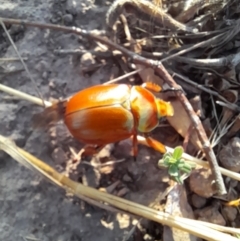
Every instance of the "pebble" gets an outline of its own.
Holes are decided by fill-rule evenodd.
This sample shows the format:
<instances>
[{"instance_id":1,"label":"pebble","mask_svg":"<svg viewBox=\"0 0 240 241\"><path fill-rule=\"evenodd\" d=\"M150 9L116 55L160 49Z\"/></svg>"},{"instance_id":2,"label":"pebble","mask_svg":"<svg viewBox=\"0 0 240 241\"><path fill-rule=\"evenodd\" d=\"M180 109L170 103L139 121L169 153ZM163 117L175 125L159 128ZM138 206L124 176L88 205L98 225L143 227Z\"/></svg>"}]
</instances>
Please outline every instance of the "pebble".
<instances>
[{"instance_id":1,"label":"pebble","mask_svg":"<svg viewBox=\"0 0 240 241\"><path fill-rule=\"evenodd\" d=\"M197 194L194 193L191 197L192 205L196 208L203 208L201 207L205 206L207 200L206 199L202 197L197 195Z\"/></svg>"},{"instance_id":2,"label":"pebble","mask_svg":"<svg viewBox=\"0 0 240 241\"><path fill-rule=\"evenodd\" d=\"M110 157L111 155L111 153L114 147L114 144L109 144L107 145L99 151L96 155L97 157L101 159L101 158Z\"/></svg>"},{"instance_id":3,"label":"pebble","mask_svg":"<svg viewBox=\"0 0 240 241\"><path fill-rule=\"evenodd\" d=\"M92 54L93 53L87 52L83 54L80 61L81 65L81 66L88 67L96 63L96 61Z\"/></svg>"},{"instance_id":4,"label":"pebble","mask_svg":"<svg viewBox=\"0 0 240 241\"><path fill-rule=\"evenodd\" d=\"M226 225L226 222L222 215L218 210L219 209L213 206L209 206L202 209L195 210L194 213L198 220L199 220L216 224L224 226Z\"/></svg>"},{"instance_id":5,"label":"pebble","mask_svg":"<svg viewBox=\"0 0 240 241\"><path fill-rule=\"evenodd\" d=\"M236 219L238 212L236 208L234 207L232 207L224 206L222 210L222 212L225 217L226 218L231 222L232 222Z\"/></svg>"},{"instance_id":6,"label":"pebble","mask_svg":"<svg viewBox=\"0 0 240 241\"><path fill-rule=\"evenodd\" d=\"M129 189L125 187L123 188L119 191L118 191L117 195L118 197L122 197L126 195L128 192L129 194Z\"/></svg>"},{"instance_id":7,"label":"pebble","mask_svg":"<svg viewBox=\"0 0 240 241\"><path fill-rule=\"evenodd\" d=\"M189 178L190 190L201 197L208 198L213 196L216 192L213 187L212 185L213 179L210 169L201 168L195 169L191 174Z\"/></svg>"},{"instance_id":8,"label":"pebble","mask_svg":"<svg viewBox=\"0 0 240 241\"><path fill-rule=\"evenodd\" d=\"M49 63L47 61L43 60L42 60L35 66L35 70L37 70L39 72L43 72L47 70L48 70L49 66Z\"/></svg>"},{"instance_id":9,"label":"pebble","mask_svg":"<svg viewBox=\"0 0 240 241\"><path fill-rule=\"evenodd\" d=\"M19 33L24 31L24 26L20 25L12 25L10 29L8 31L10 35L12 35L19 34Z\"/></svg>"},{"instance_id":10,"label":"pebble","mask_svg":"<svg viewBox=\"0 0 240 241\"><path fill-rule=\"evenodd\" d=\"M76 5L80 3L77 3L77 1L72 0L68 0L66 4L66 8L67 12L75 16L76 14L77 16L77 12L78 6Z\"/></svg>"},{"instance_id":11,"label":"pebble","mask_svg":"<svg viewBox=\"0 0 240 241\"><path fill-rule=\"evenodd\" d=\"M114 155L118 158L123 158L121 157L129 156L131 154L132 148L132 141L128 139L122 141L120 141L114 151Z\"/></svg>"},{"instance_id":12,"label":"pebble","mask_svg":"<svg viewBox=\"0 0 240 241\"><path fill-rule=\"evenodd\" d=\"M71 14L65 14L63 17L64 24L67 25L71 25L73 21L73 15Z\"/></svg>"},{"instance_id":13,"label":"pebble","mask_svg":"<svg viewBox=\"0 0 240 241\"><path fill-rule=\"evenodd\" d=\"M26 142L26 135L23 133L15 131L15 132L12 133L11 137L12 141L13 139L14 141L18 147L23 148L25 146Z\"/></svg>"},{"instance_id":14,"label":"pebble","mask_svg":"<svg viewBox=\"0 0 240 241\"><path fill-rule=\"evenodd\" d=\"M54 24L58 23L61 19L60 17L54 17L54 16L50 18L50 22Z\"/></svg>"},{"instance_id":15,"label":"pebble","mask_svg":"<svg viewBox=\"0 0 240 241\"><path fill-rule=\"evenodd\" d=\"M60 164L62 164L66 162L68 158L67 157L65 153L62 148L58 147L56 148L55 148L51 155L55 163Z\"/></svg>"},{"instance_id":16,"label":"pebble","mask_svg":"<svg viewBox=\"0 0 240 241\"><path fill-rule=\"evenodd\" d=\"M153 241L154 239L151 235L147 234L145 234L143 238L143 240L148 241Z\"/></svg>"},{"instance_id":17,"label":"pebble","mask_svg":"<svg viewBox=\"0 0 240 241\"><path fill-rule=\"evenodd\" d=\"M240 172L240 164L239 160L240 152L240 138L236 137L234 137L229 141L227 145L223 146L219 154L219 159L222 166L229 170L236 172Z\"/></svg>"},{"instance_id":18,"label":"pebble","mask_svg":"<svg viewBox=\"0 0 240 241\"><path fill-rule=\"evenodd\" d=\"M42 75L42 77L45 81L47 79L48 75L47 71L44 71Z\"/></svg>"},{"instance_id":19,"label":"pebble","mask_svg":"<svg viewBox=\"0 0 240 241\"><path fill-rule=\"evenodd\" d=\"M132 181L131 177L127 174L126 173L123 177L123 181L126 182L132 182Z\"/></svg>"},{"instance_id":20,"label":"pebble","mask_svg":"<svg viewBox=\"0 0 240 241\"><path fill-rule=\"evenodd\" d=\"M131 173L131 174L135 180L136 179L138 178L140 174L139 173L139 168L137 168L137 164L134 162L129 162L129 164L127 168L129 173Z\"/></svg>"}]
</instances>

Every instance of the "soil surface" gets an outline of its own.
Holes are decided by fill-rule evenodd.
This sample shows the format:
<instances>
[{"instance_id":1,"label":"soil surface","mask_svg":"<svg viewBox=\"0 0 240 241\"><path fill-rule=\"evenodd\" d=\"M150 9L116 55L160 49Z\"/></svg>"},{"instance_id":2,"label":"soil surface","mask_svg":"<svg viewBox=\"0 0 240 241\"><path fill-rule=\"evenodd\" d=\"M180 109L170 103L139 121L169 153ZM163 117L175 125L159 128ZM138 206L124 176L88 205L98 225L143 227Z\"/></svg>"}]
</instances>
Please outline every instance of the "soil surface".
<instances>
[{"instance_id":1,"label":"soil surface","mask_svg":"<svg viewBox=\"0 0 240 241\"><path fill-rule=\"evenodd\" d=\"M0 153L0 240L9 241L17 240L66 241L93 241L122 240L131 228L134 220L125 215L113 214L89 205L68 195L63 191L21 165L4 153ZM111 145L102 150L100 158L104 158L118 160L125 159L125 161L105 169L97 170L88 165L74 166L69 149L69 145L77 152L81 149L81 145L71 138L65 126L61 123L47 131L36 130L31 127L31 119L34 113L40 112L42 108L29 102L13 97L1 92L0 97L0 134L9 137L15 141L17 145L74 179L96 188L107 187L119 179L121 183L116 192L126 189L124 197L137 202L148 205L160 194L164 191L167 185L166 170L158 170L157 163L161 155L146 147L140 147L137 163L133 162L130 151L131 143L126 141ZM27 58L26 63L32 76L45 99L67 97L81 89L110 80L114 66L112 62L102 64L91 73L83 74L82 69L82 61L86 61L82 58L70 55L57 55L54 51L63 49L68 50L80 49L89 50L95 47L96 43L76 35L53 31L9 25L7 27L22 57ZM101 29L105 28L105 14L111 3L99 0L94 1L90 0L73 1L69 0L37 0L31 1L17 0L13 1L7 0L0 4L0 16L4 17L24 19L31 21L77 26L88 30ZM5 61L0 63L1 73L1 83L37 97L36 90L20 61ZM0 58L18 57L13 48L9 42L4 31L0 28ZM131 240L141 240L144 235L156 232L156 228L146 223L146 230L141 232L140 238L134 237ZM162 131L158 129L153 135L159 139ZM88 58L90 64L95 61L94 58ZM12 73L7 75L6 71Z\"/></svg>"}]
</instances>

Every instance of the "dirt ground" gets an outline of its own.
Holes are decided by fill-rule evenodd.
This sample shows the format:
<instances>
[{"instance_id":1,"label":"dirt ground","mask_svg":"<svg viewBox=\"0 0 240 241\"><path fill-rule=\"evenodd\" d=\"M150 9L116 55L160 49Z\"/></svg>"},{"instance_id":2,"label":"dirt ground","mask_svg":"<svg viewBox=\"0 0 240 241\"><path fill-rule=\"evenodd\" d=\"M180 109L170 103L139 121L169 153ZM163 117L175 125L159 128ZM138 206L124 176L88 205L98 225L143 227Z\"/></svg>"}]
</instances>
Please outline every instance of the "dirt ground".
<instances>
[{"instance_id":1,"label":"dirt ground","mask_svg":"<svg viewBox=\"0 0 240 241\"><path fill-rule=\"evenodd\" d=\"M52 241L93 241L122 240L132 226L132 220L125 215L113 214L83 203L78 199L68 196L61 190L30 171L5 154L0 152L0 240L9 241L27 240ZM111 63L107 63L86 76L82 74L80 60L74 59L71 55L59 56L54 53L54 50L79 48L85 50L91 49L94 43L75 35L34 28L24 28L16 26L7 26L10 33L22 57L27 58L26 63L41 92L45 99L66 97L88 86L103 83L109 79L113 67ZM36 131L31 126L31 117L42 109L38 106L0 92L0 134L11 137L18 145L60 171L65 172L67 168L72 169L68 144L74 145L77 151L82 146L73 140L61 123L50 132ZM122 186L129 190L124 197L145 204L149 204L166 188L167 184L162 182L167 172L157 169L157 162L161 156L155 152L145 147L140 148L138 162L134 163L129 154L129 142L124 142L112 148L111 154L117 159L126 158L125 162L115 165L113 169L98 177L91 167L85 166L68 173L74 180L82 180L82 171L87 178L87 184L97 188L102 186L106 187L115 181L120 180ZM37 0L33 1L13 0L1 1L0 8L0 16L5 17L25 19L47 23L73 25L87 29L102 29L105 25L105 15L110 3L106 1L99 1L83 0L79 1L63 0ZM37 97L36 91L25 70L10 74L0 74L2 83ZM8 41L5 32L0 28L0 57L17 57L13 48ZM13 62L1 62L1 70L13 71L23 69L22 64L18 61ZM141 240L146 233L151 233L151 227L148 223L145 231L137 238L132 240ZM159 130L154 134L158 136Z\"/></svg>"}]
</instances>

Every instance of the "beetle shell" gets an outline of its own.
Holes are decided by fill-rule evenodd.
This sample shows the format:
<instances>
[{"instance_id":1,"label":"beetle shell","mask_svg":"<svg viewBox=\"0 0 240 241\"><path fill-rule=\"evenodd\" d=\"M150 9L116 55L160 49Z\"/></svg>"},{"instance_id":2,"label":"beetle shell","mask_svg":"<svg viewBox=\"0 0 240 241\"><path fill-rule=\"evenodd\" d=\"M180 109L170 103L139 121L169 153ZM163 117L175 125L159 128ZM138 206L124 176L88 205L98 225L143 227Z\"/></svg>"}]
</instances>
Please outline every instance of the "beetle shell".
<instances>
[{"instance_id":1,"label":"beetle shell","mask_svg":"<svg viewBox=\"0 0 240 241\"><path fill-rule=\"evenodd\" d=\"M114 142L126 139L139 132L149 132L155 128L158 124L159 119L166 108L166 106L149 91L141 86L133 86L122 84L114 84L110 85L99 85L88 88L77 93L67 102L64 118L65 123L73 136L80 141L89 144L103 145ZM164 110L161 105L165 107Z\"/></svg>"},{"instance_id":2,"label":"beetle shell","mask_svg":"<svg viewBox=\"0 0 240 241\"><path fill-rule=\"evenodd\" d=\"M72 135L77 139L88 144L104 145L112 142L116 142L130 137L132 135L134 128L134 118L131 112L131 108L129 100L130 93L130 89L128 85L100 85L98 86L94 86L81 91L74 95L68 102L66 108L64 121Z\"/></svg>"},{"instance_id":3,"label":"beetle shell","mask_svg":"<svg viewBox=\"0 0 240 241\"><path fill-rule=\"evenodd\" d=\"M63 119L72 136L81 142L92 145L98 145L89 151L93 154L98 149L107 144L123 140L132 137L133 143L133 153L136 158L137 154L137 132L148 133L158 126L159 119L163 116L173 116L174 112L173 108L171 104L155 97L150 91L159 92L161 87L152 83L147 82L140 86L132 86L124 84L98 85L83 90L75 94L71 98L56 102L52 106L48 107L42 112L34 115L32 119L35 128L42 128L47 127L49 123L55 123ZM148 136L145 135L146 143L154 149L162 153L166 153L166 149L164 145Z\"/></svg>"}]
</instances>

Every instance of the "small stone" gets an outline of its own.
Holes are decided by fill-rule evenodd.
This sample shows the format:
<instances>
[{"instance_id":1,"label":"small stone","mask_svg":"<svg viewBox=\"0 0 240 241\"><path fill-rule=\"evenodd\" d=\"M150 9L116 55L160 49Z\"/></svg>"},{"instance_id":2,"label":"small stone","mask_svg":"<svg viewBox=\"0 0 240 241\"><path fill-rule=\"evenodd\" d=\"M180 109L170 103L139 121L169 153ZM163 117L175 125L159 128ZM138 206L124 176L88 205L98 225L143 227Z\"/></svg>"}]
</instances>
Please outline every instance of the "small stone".
<instances>
[{"instance_id":1,"label":"small stone","mask_svg":"<svg viewBox=\"0 0 240 241\"><path fill-rule=\"evenodd\" d=\"M201 207L205 206L206 202L206 199L202 197L197 195L197 194L194 193L191 198L192 202L192 205L196 208L203 208Z\"/></svg>"},{"instance_id":2,"label":"small stone","mask_svg":"<svg viewBox=\"0 0 240 241\"><path fill-rule=\"evenodd\" d=\"M128 166L128 172L132 174L131 175L135 178L133 179L137 179L137 178L140 174L139 173L139 169L137 168L137 164L134 162L130 162Z\"/></svg>"},{"instance_id":3,"label":"small stone","mask_svg":"<svg viewBox=\"0 0 240 241\"><path fill-rule=\"evenodd\" d=\"M143 240L147 241L151 241L154 240L152 236L148 234L145 234L143 238Z\"/></svg>"},{"instance_id":4,"label":"small stone","mask_svg":"<svg viewBox=\"0 0 240 241\"><path fill-rule=\"evenodd\" d=\"M229 177L226 177L225 180L225 185L229 188L236 188L238 185L238 180L235 180Z\"/></svg>"},{"instance_id":5,"label":"small stone","mask_svg":"<svg viewBox=\"0 0 240 241\"><path fill-rule=\"evenodd\" d=\"M118 158L120 158L131 155L132 147L132 141L128 139L121 141L117 144L117 146L114 151L114 155Z\"/></svg>"},{"instance_id":6,"label":"small stone","mask_svg":"<svg viewBox=\"0 0 240 241\"><path fill-rule=\"evenodd\" d=\"M43 72L47 70L48 70L49 64L50 63L45 62L47 61L41 60L35 67L35 69L39 72Z\"/></svg>"},{"instance_id":7,"label":"small stone","mask_svg":"<svg viewBox=\"0 0 240 241\"><path fill-rule=\"evenodd\" d=\"M47 71L44 71L42 75L43 80L44 79L47 79L48 75Z\"/></svg>"},{"instance_id":8,"label":"small stone","mask_svg":"<svg viewBox=\"0 0 240 241\"><path fill-rule=\"evenodd\" d=\"M92 54L93 53L87 52L83 54L80 61L81 65L85 67L89 67L91 65L95 64L96 62Z\"/></svg>"},{"instance_id":9,"label":"small stone","mask_svg":"<svg viewBox=\"0 0 240 241\"><path fill-rule=\"evenodd\" d=\"M55 148L52 154L52 157L55 163L60 164L62 164L67 161L67 157L65 153L61 148L57 147L56 150Z\"/></svg>"},{"instance_id":10,"label":"small stone","mask_svg":"<svg viewBox=\"0 0 240 241\"><path fill-rule=\"evenodd\" d=\"M63 20L65 24L65 25L69 25L73 22L73 18L72 14L66 14L63 16Z\"/></svg>"},{"instance_id":11,"label":"small stone","mask_svg":"<svg viewBox=\"0 0 240 241\"><path fill-rule=\"evenodd\" d=\"M123 188L119 191L118 191L117 195L118 197L122 197L126 195L129 191L129 189L125 187Z\"/></svg>"},{"instance_id":12,"label":"small stone","mask_svg":"<svg viewBox=\"0 0 240 241\"><path fill-rule=\"evenodd\" d=\"M50 89L55 89L56 87L56 85L55 80L51 79L53 80L50 80L48 85Z\"/></svg>"},{"instance_id":13,"label":"small stone","mask_svg":"<svg viewBox=\"0 0 240 241\"><path fill-rule=\"evenodd\" d=\"M213 179L213 177L210 169L200 168L196 169L191 173L191 174L189 178L190 189L196 194L202 197L207 198L211 197L217 192L215 191L212 185Z\"/></svg>"},{"instance_id":14,"label":"small stone","mask_svg":"<svg viewBox=\"0 0 240 241\"><path fill-rule=\"evenodd\" d=\"M223 167L224 167L229 170L236 172L240 172L240 164L239 160L240 150L240 138L236 137L234 137L229 141L227 145L223 146L219 154L219 159Z\"/></svg>"},{"instance_id":15,"label":"small stone","mask_svg":"<svg viewBox=\"0 0 240 241\"><path fill-rule=\"evenodd\" d=\"M50 20L51 23L55 24L59 22L60 21L60 17L51 17Z\"/></svg>"},{"instance_id":16,"label":"small stone","mask_svg":"<svg viewBox=\"0 0 240 241\"><path fill-rule=\"evenodd\" d=\"M80 2L81 4L80 0L78 4L78 1L68 0L66 4L66 8L67 12L73 15L77 15L78 10L79 6Z\"/></svg>"},{"instance_id":17,"label":"small stone","mask_svg":"<svg viewBox=\"0 0 240 241\"><path fill-rule=\"evenodd\" d=\"M236 219L238 212L236 208L232 207L224 206L222 210L223 215L231 222L232 222Z\"/></svg>"},{"instance_id":18,"label":"small stone","mask_svg":"<svg viewBox=\"0 0 240 241\"><path fill-rule=\"evenodd\" d=\"M13 132L13 133L10 138L13 140L14 140L14 141L18 147L23 148L25 145L26 141L26 137L23 133L19 132Z\"/></svg>"},{"instance_id":19,"label":"small stone","mask_svg":"<svg viewBox=\"0 0 240 241\"><path fill-rule=\"evenodd\" d=\"M114 144L109 144L107 145L99 151L96 155L99 159L107 157L110 157L111 155L111 153L114 147Z\"/></svg>"},{"instance_id":20,"label":"small stone","mask_svg":"<svg viewBox=\"0 0 240 241\"><path fill-rule=\"evenodd\" d=\"M24 31L24 26L22 25L12 25L10 29L8 31L10 35L12 35L19 34L19 33Z\"/></svg>"},{"instance_id":21,"label":"small stone","mask_svg":"<svg viewBox=\"0 0 240 241\"><path fill-rule=\"evenodd\" d=\"M199 209L194 211L194 213L197 219L203 221L224 226L226 225L226 222L222 215L218 210L219 209L213 206L209 206L204 208L199 210Z\"/></svg>"},{"instance_id":22,"label":"small stone","mask_svg":"<svg viewBox=\"0 0 240 241\"><path fill-rule=\"evenodd\" d=\"M132 182L132 181L131 177L127 174L126 173L123 177L123 181L126 182Z\"/></svg>"}]
</instances>

